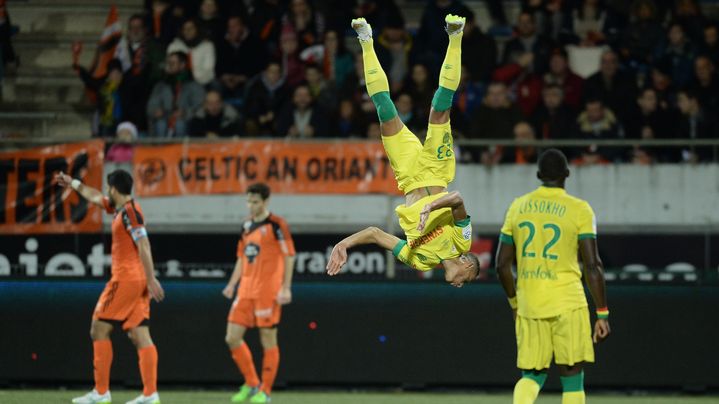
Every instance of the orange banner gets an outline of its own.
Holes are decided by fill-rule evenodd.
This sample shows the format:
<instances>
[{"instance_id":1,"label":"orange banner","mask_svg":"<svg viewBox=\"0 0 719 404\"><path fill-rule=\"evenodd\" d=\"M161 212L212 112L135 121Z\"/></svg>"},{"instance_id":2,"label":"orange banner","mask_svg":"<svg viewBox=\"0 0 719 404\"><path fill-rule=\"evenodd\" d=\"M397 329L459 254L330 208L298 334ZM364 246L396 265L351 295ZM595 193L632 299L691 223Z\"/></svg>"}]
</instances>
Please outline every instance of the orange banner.
<instances>
[{"instance_id":1,"label":"orange banner","mask_svg":"<svg viewBox=\"0 0 719 404\"><path fill-rule=\"evenodd\" d=\"M381 144L362 142L332 143L295 143L283 141L257 141L253 140L210 144L179 144L160 146L139 146L135 149L134 164L137 194L143 196L156 196L190 194L242 193L253 182L266 182L275 193L320 193L343 194L368 193L398 193L392 169Z\"/></svg>"},{"instance_id":2,"label":"orange banner","mask_svg":"<svg viewBox=\"0 0 719 404\"><path fill-rule=\"evenodd\" d=\"M48 146L10 152L0 152L0 197L3 201L3 206L0 210L0 234L28 234L86 232L100 232L102 227L101 209L93 206L70 189L64 189L55 184L53 178L55 173L63 171L91 186L100 189L102 185L104 143L98 140L79 143Z\"/></svg>"}]
</instances>

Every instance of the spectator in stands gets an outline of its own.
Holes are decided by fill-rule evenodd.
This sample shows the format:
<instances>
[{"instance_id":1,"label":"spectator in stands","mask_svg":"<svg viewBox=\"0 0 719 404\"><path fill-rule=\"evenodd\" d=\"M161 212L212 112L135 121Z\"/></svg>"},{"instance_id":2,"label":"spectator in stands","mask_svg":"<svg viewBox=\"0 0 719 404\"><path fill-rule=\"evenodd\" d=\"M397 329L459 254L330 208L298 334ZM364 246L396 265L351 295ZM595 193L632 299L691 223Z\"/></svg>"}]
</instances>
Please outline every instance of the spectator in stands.
<instances>
[{"instance_id":1,"label":"spectator in stands","mask_svg":"<svg viewBox=\"0 0 719 404\"><path fill-rule=\"evenodd\" d=\"M253 3L254 9L249 18L249 23L250 31L256 34L259 40L266 46L265 50L267 54L273 54L278 46L282 26L281 21L282 21L283 11L279 0L258 0Z\"/></svg>"},{"instance_id":2,"label":"spectator in stands","mask_svg":"<svg viewBox=\"0 0 719 404\"><path fill-rule=\"evenodd\" d=\"M651 59L657 43L659 43L664 36L664 32L660 22L661 18L658 14L657 8L652 0L638 0L633 3L629 23L622 33L620 44L622 57L631 65L636 68L642 69L651 64Z\"/></svg>"},{"instance_id":3,"label":"spectator in stands","mask_svg":"<svg viewBox=\"0 0 719 404\"><path fill-rule=\"evenodd\" d=\"M192 137L204 137L211 138L235 136L240 135L241 121L240 116L235 108L223 101L221 93L215 90L211 90L206 93L203 107L196 112L189 125L189 135Z\"/></svg>"},{"instance_id":4,"label":"spectator in stands","mask_svg":"<svg viewBox=\"0 0 719 404\"><path fill-rule=\"evenodd\" d=\"M694 68L695 80L693 88L701 104L709 115L715 115L719 114L719 79L716 73L715 65L708 56L698 56L694 62Z\"/></svg>"},{"instance_id":5,"label":"spectator in stands","mask_svg":"<svg viewBox=\"0 0 719 404\"><path fill-rule=\"evenodd\" d=\"M231 16L227 22L227 31L224 39L219 42L217 49L217 60L215 68L215 72L219 82L219 87L224 98L232 105L241 106L247 81L262 71L267 62L267 56L263 45L247 27L242 16Z\"/></svg>"},{"instance_id":6,"label":"spectator in stands","mask_svg":"<svg viewBox=\"0 0 719 404\"><path fill-rule=\"evenodd\" d=\"M536 140L536 135L534 130L530 124L524 121L521 121L516 124L513 129L514 139L519 145L515 147L504 147L502 152L503 156L500 163L520 164L518 165L531 164L536 164L539 153L537 146L522 145L524 142Z\"/></svg>"},{"instance_id":7,"label":"spectator in stands","mask_svg":"<svg viewBox=\"0 0 719 404\"><path fill-rule=\"evenodd\" d=\"M337 129L338 136L345 138L352 137L364 137L367 130L367 122L364 116L353 101L349 99L344 99L340 101L339 108L339 113Z\"/></svg>"},{"instance_id":8,"label":"spectator in stands","mask_svg":"<svg viewBox=\"0 0 719 404\"><path fill-rule=\"evenodd\" d=\"M314 104L309 88L305 85L299 85L294 91L292 103L286 107L277 119L277 131L278 135L290 138L313 138L330 136L328 129L328 122L327 115L318 105Z\"/></svg>"},{"instance_id":9,"label":"spectator in stands","mask_svg":"<svg viewBox=\"0 0 719 404\"><path fill-rule=\"evenodd\" d=\"M566 3L562 0L522 0L522 11L529 13L533 16L536 26L537 32L544 35L554 42L559 41L560 35L565 27L563 26L568 18Z\"/></svg>"},{"instance_id":10,"label":"spectator in stands","mask_svg":"<svg viewBox=\"0 0 719 404\"><path fill-rule=\"evenodd\" d=\"M701 50L702 54L707 55L715 65L719 64L719 28L716 23L708 23L704 29L703 42L701 42Z\"/></svg>"},{"instance_id":11,"label":"spectator in stands","mask_svg":"<svg viewBox=\"0 0 719 404\"><path fill-rule=\"evenodd\" d=\"M467 137L469 138L490 139L508 139L512 138L514 125L522 120L522 115L519 109L515 104L511 102L506 85L500 82L493 82L488 87L487 93L482 104L479 108L478 112L474 115L471 124L471 130Z\"/></svg>"},{"instance_id":12,"label":"spectator in stands","mask_svg":"<svg viewBox=\"0 0 719 404\"><path fill-rule=\"evenodd\" d=\"M576 123L575 137L579 139L596 140L606 140L619 139L624 137L623 129L613 111L605 107L601 99L597 98L590 98L586 101L584 110L579 114ZM625 151L615 147L599 147L591 146L580 151L582 163L595 163L601 161L619 161L622 157Z\"/></svg>"},{"instance_id":13,"label":"spectator in stands","mask_svg":"<svg viewBox=\"0 0 719 404\"><path fill-rule=\"evenodd\" d=\"M671 73L672 81L677 87L682 87L688 84L692 78L693 62L696 53L694 47L689 41L685 34L684 29L677 21L669 25L665 41L657 47L654 59L658 61L667 61L671 66Z\"/></svg>"},{"instance_id":14,"label":"spectator in stands","mask_svg":"<svg viewBox=\"0 0 719 404\"><path fill-rule=\"evenodd\" d=\"M546 37L537 32L534 16L526 12L521 12L518 18L516 32L517 30L517 36L508 42L505 46L503 57L503 64L517 63L520 58L527 54L532 54L532 62L529 67L533 73L542 74L547 71L549 58L552 47L550 40Z\"/></svg>"},{"instance_id":15,"label":"spectator in stands","mask_svg":"<svg viewBox=\"0 0 719 404\"><path fill-rule=\"evenodd\" d=\"M436 86L436 83L429 82L429 71L427 66L423 64L415 64L411 70L411 74L401 92L408 93L414 102L415 108L415 114L418 119L427 122L429 115L429 110Z\"/></svg>"},{"instance_id":16,"label":"spectator in stands","mask_svg":"<svg viewBox=\"0 0 719 404\"><path fill-rule=\"evenodd\" d=\"M216 57L214 44L205 38L199 28L197 20L193 19L188 19L182 25L182 29L180 35L168 46L167 53L182 52L188 55L193 76L195 81L204 86L210 83L215 77L215 71Z\"/></svg>"},{"instance_id":17,"label":"spectator in stands","mask_svg":"<svg viewBox=\"0 0 719 404\"><path fill-rule=\"evenodd\" d=\"M581 105L582 97L583 80L571 70L569 66L566 52L560 49L556 49L550 58L549 71L544 75L543 79L544 85L557 85L562 88L564 97L564 103L571 108L575 110L579 109Z\"/></svg>"},{"instance_id":18,"label":"spectator in stands","mask_svg":"<svg viewBox=\"0 0 719 404\"><path fill-rule=\"evenodd\" d=\"M681 114L676 137L689 140L710 138L715 139L718 137L717 128L717 117L706 114L700 103L696 93L690 90L685 89L678 92L677 105ZM711 148L705 147L686 147L680 151L680 156L678 156L680 161L694 163L702 161L710 161L712 157L712 152Z\"/></svg>"},{"instance_id":19,"label":"spectator in stands","mask_svg":"<svg viewBox=\"0 0 719 404\"><path fill-rule=\"evenodd\" d=\"M183 137L187 135L187 125L197 109L202 105L205 94L203 87L193 80L191 72L187 69L188 57L184 52L172 52L166 58L165 70L166 74L165 79L159 82L154 86L147 104L147 112L150 135L158 137Z\"/></svg>"},{"instance_id":20,"label":"spectator in stands","mask_svg":"<svg viewBox=\"0 0 719 404\"><path fill-rule=\"evenodd\" d=\"M460 14L463 10L463 6L460 0L429 0L424 10L421 18L419 30L416 37L415 45L418 57L418 61L427 65L433 71L438 71L445 54L448 43L447 35L444 29L445 25L445 16L448 14Z\"/></svg>"},{"instance_id":21,"label":"spectator in stands","mask_svg":"<svg viewBox=\"0 0 719 404\"><path fill-rule=\"evenodd\" d=\"M354 70L348 77L343 88L341 89L342 99L349 99L357 105L362 114L372 119L376 119L376 110L372 101L368 95L366 89L366 85L364 79L364 74L363 59L361 54L354 54Z\"/></svg>"},{"instance_id":22,"label":"spectator in stands","mask_svg":"<svg viewBox=\"0 0 719 404\"><path fill-rule=\"evenodd\" d=\"M389 20L376 41L375 48L381 64L387 73L388 78L392 91L400 91L404 80L408 73L410 66L410 57L413 45L413 40L411 36L404 26L403 19Z\"/></svg>"},{"instance_id":23,"label":"spectator in stands","mask_svg":"<svg viewBox=\"0 0 719 404\"><path fill-rule=\"evenodd\" d=\"M105 156L106 161L118 163L131 163L134 153L134 143L138 137L138 130L134 124L126 121L119 124L116 130L114 143L109 148Z\"/></svg>"},{"instance_id":24,"label":"spectator in stands","mask_svg":"<svg viewBox=\"0 0 719 404\"><path fill-rule=\"evenodd\" d=\"M291 0L288 11L284 16L282 21L283 29L292 31L296 36L300 50L302 50L317 43L323 36L325 29L325 25L324 16L314 10L307 0Z\"/></svg>"},{"instance_id":25,"label":"spectator in stands","mask_svg":"<svg viewBox=\"0 0 719 404\"><path fill-rule=\"evenodd\" d=\"M282 69L287 85L293 88L300 84L304 79L304 63L301 59L299 45L296 33L294 31L287 29L283 29L280 40L279 52L276 58L282 61Z\"/></svg>"},{"instance_id":26,"label":"spectator in stands","mask_svg":"<svg viewBox=\"0 0 719 404\"><path fill-rule=\"evenodd\" d=\"M96 101L96 117L97 127L92 131L98 136L104 137L114 135L117 126L123 119L123 98L127 96L126 88L123 85L123 72L121 62L117 59L112 59L107 66L107 75L99 79L94 78L90 72L81 66L77 65L72 66L78 73L85 86L94 93Z\"/></svg>"},{"instance_id":27,"label":"spectator in stands","mask_svg":"<svg viewBox=\"0 0 719 404\"><path fill-rule=\"evenodd\" d=\"M345 22L353 18L365 17L367 21L371 21L372 27L375 32L383 32L386 26L394 21L403 19L402 13L394 0L364 0L355 2L354 1L342 2L331 2L332 6L336 7L337 3L346 4L352 7L349 13L343 13L346 17L336 22L339 25L334 29L346 29Z\"/></svg>"},{"instance_id":28,"label":"spectator in stands","mask_svg":"<svg viewBox=\"0 0 719 404\"><path fill-rule=\"evenodd\" d=\"M531 67L533 63L534 57L534 53L523 53L517 58L516 62L506 64L494 71L493 78L494 81L500 81L506 84L510 90L511 97L517 104L525 117L529 117L540 103L541 97L542 80L540 76L534 73Z\"/></svg>"},{"instance_id":29,"label":"spectator in stands","mask_svg":"<svg viewBox=\"0 0 719 404\"><path fill-rule=\"evenodd\" d=\"M325 80L318 66L310 64L305 68L305 83L309 89L313 100L325 112L332 114L336 111L339 97L338 91L333 81Z\"/></svg>"},{"instance_id":30,"label":"spectator in stands","mask_svg":"<svg viewBox=\"0 0 719 404\"><path fill-rule=\"evenodd\" d=\"M589 77L584 84L584 94L585 98L598 98L608 107L613 111L617 111L620 115L620 119L623 119L625 114L632 109L634 100L636 95L636 81L632 74L620 70L619 65L619 60L617 54L610 50L601 55L600 71Z\"/></svg>"},{"instance_id":31,"label":"spectator in stands","mask_svg":"<svg viewBox=\"0 0 719 404\"><path fill-rule=\"evenodd\" d=\"M286 101L288 97L288 90L283 77L281 67L278 62L269 62L262 73L256 76L248 82L248 88L244 105L246 120L246 131L250 136L265 135L274 135L275 129L275 121Z\"/></svg>"},{"instance_id":32,"label":"spectator in stands","mask_svg":"<svg viewBox=\"0 0 719 404\"><path fill-rule=\"evenodd\" d=\"M659 100L660 108L667 110L676 104L676 90L673 85L671 73L672 73L672 69L671 62L667 60L663 60L654 64L651 69L650 85L655 91Z\"/></svg>"},{"instance_id":33,"label":"spectator in stands","mask_svg":"<svg viewBox=\"0 0 719 404\"><path fill-rule=\"evenodd\" d=\"M585 46L598 46L607 42L607 35L616 35L617 31L617 27L613 24L613 20L608 10L600 0L582 0L577 3L571 12L571 16L567 20L564 38L564 42L568 42Z\"/></svg>"},{"instance_id":34,"label":"spectator in stands","mask_svg":"<svg viewBox=\"0 0 719 404\"><path fill-rule=\"evenodd\" d=\"M700 43L703 37L703 30L706 25L706 19L702 13L701 8L696 0L676 0L674 3L675 6L672 14L673 20L679 23L687 34L690 39L695 43Z\"/></svg>"},{"instance_id":35,"label":"spectator in stands","mask_svg":"<svg viewBox=\"0 0 719 404\"><path fill-rule=\"evenodd\" d=\"M414 133L419 133L426 129L427 122L419 120L415 113L415 109L412 97L406 93L400 93L396 98L394 103L395 103L398 115L401 121Z\"/></svg>"},{"instance_id":36,"label":"spectator in stands","mask_svg":"<svg viewBox=\"0 0 719 404\"><path fill-rule=\"evenodd\" d=\"M646 88L641 91L637 100L637 107L634 113L628 116L624 123L626 138L640 139L644 140L649 139L664 139L671 138L675 132L675 114L670 110L660 109L659 100L655 90L651 88ZM635 164L647 164L656 161L670 161L673 153L672 148L650 147L639 145L634 148L632 160Z\"/></svg>"},{"instance_id":37,"label":"spectator in stands","mask_svg":"<svg viewBox=\"0 0 719 404\"><path fill-rule=\"evenodd\" d=\"M198 18L198 26L202 37L207 38L216 45L222 40L225 33L225 25L226 25L220 17L217 0L202 0L199 7Z\"/></svg>"},{"instance_id":38,"label":"spectator in stands","mask_svg":"<svg viewBox=\"0 0 719 404\"><path fill-rule=\"evenodd\" d=\"M498 58L496 41L490 36L485 34L476 23L475 19L475 15L468 7L464 7L460 15L466 17L466 22L462 42L462 63L468 70L469 76L474 82L489 83Z\"/></svg>"},{"instance_id":39,"label":"spectator in stands","mask_svg":"<svg viewBox=\"0 0 719 404\"><path fill-rule=\"evenodd\" d=\"M535 112L532 118L532 123L536 134L543 139L565 139L573 136L574 125L576 117L573 111L563 101L563 89L559 86L555 84L545 85L542 91L542 103Z\"/></svg>"},{"instance_id":40,"label":"spectator in stands","mask_svg":"<svg viewBox=\"0 0 719 404\"><path fill-rule=\"evenodd\" d=\"M381 128L379 123L375 121L373 121L368 125L367 129L366 138L372 140L381 140Z\"/></svg>"},{"instance_id":41,"label":"spectator in stands","mask_svg":"<svg viewBox=\"0 0 719 404\"><path fill-rule=\"evenodd\" d=\"M320 66L321 72L327 80L331 81L337 88L341 88L348 76L354 68L354 61L351 54L346 49L343 39L339 35L337 31L331 30L325 31L323 43L312 46L306 49L300 54L300 58L306 63Z\"/></svg>"},{"instance_id":42,"label":"spectator in stands","mask_svg":"<svg viewBox=\"0 0 719 404\"><path fill-rule=\"evenodd\" d=\"M170 0L152 0L150 9L147 18L146 26L150 28L151 37L155 39L160 44L163 49L167 47L170 42L174 39L179 28L180 22L174 8L171 4Z\"/></svg>"},{"instance_id":43,"label":"spectator in stands","mask_svg":"<svg viewBox=\"0 0 719 404\"><path fill-rule=\"evenodd\" d=\"M165 56L161 46L158 42L148 36L143 16L136 14L131 16L128 22L127 34L121 39L116 49L115 57L120 60L124 72L123 81L123 87L127 89L123 98L123 119L131 122L142 132L147 131L147 118L145 109L151 90L155 83L162 78L162 66L164 62Z\"/></svg>"},{"instance_id":44,"label":"spectator in stands","mask_svg":"<svg viewBox=\"0 0 719 404\"><path fill-rule=\"evenodd\" d=\"M460 83L454 97L451 112L451 118L453 135L457 138L466 136L470 132L470 128L472 117L481 104L486 88L485 86L474 81L469 71L466 66L462 66L462 72L460 78Z\"/></svg>"}]
</instances>

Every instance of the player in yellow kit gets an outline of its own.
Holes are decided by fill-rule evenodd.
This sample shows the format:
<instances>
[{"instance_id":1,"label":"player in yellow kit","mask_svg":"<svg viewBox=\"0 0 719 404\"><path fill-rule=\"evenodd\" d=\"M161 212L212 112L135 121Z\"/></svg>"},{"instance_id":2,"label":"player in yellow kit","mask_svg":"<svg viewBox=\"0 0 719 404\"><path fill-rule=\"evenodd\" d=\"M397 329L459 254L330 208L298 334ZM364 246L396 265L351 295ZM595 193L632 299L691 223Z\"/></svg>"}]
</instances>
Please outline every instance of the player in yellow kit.
<instances>
[{"instance_id":1,"label":"player in yellow kit","mask_svg":"<svg viewBox=\"0 0 719 404\"><path fill-rule=\"evenodd\" d=\"M357 245L373 243L393 252L398 259L417 270L426 271L441 265L445 270L445 279L453 285L459 287L477 277L479 265L477 258L468 252L471 244L472 228L462 198L458 192L447 193L447 186L455 177L455 161L449 116L452 99L460 81L461 65L461 42L465 18L447 14L445 21L450 43L441 70L438 88L432 101L427 134L424 144L403 124L389 95L389 83L374 51L371 27L363 18L352 20L352 26L357 33L363 52L364 71L367 90L377 110L382 133L382 141L395 175L399 188L405 195L405 204L396 207L397 218L408 240L402 240L375 227L371 227L349 236L334 247L327 268L329 275L337 275L347 259L347 249Z\"/></svg>"},{"instance_id":2,"label":"player in yellow kit","mask_svg":"<svg viewBox=\"0 0 719 404\"><path fill-rule=\"evenodd\" d=\"M517 367L522 370L522 377L514 388L514 404L533 404L547 376L546 372L553 360L559 366L563 391L562 404L585 404L583 364L594 362L593 340L596 344L605 339L610 332L603 271L596 240L596 223L593 211L587 202L566 193L564 185L569 173L566 157L558 150L550 149L541 154L538 163L539 169L537 175L542 184L539 188L514 200L508 210L501 232L496 261L498 274L515 315L515 327L518 351ZM578 251L583 259L585 279L597 308L597 319L592 337L588 306L582 283L582 274L578 262ZM512 271L512 265L516 258L517 266L516 286Z\"/></svg>"}]
</instances>

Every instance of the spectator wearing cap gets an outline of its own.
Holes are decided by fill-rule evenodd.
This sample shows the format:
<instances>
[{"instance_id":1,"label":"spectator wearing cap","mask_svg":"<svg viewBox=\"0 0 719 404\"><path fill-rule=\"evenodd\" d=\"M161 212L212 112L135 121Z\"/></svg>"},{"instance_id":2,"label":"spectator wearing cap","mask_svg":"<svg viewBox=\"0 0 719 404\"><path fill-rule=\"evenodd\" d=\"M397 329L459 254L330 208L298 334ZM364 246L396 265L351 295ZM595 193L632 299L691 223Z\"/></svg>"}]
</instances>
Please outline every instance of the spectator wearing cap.
<instances>
[{"instance_id":1,"label":"spectator wearing cap","mask_svg":"<svg viewBox=\"0 0 719 404\"><path fill-rule=\"evenodd\" d=\"M275 61L270 61L261 74L259 74L250 80L247 85L246 103L244 103L246 131L250 136L267 135L273 135L276 131L275 122L289 96L289 92L282 74L281 65Z\"/></svg>"},{"instance_id":2,"label":"spectator wearing cap","mask_svg":"<svg viewBox=\"0 0 719 404\"><path fill-rule=\"evenodd\" d=\"M215 77L215 70L216 58L215 47L213 43L205 38L203 33L200 29L197 20L193 19L188 19L183 23L180 35L168 46L167 53L182 52L188 55L188 65L196 82L204 86L210 83Z\"/></svg>"},{"instance_id":3,"label":"spectator wearing cap","mask_svg":"<svg viewBox=\"0 0 719 404\"><path fill-rule=\"evenodd\" d=\"M123 85L123 72L121 62L117 59L112 59L107 66L107 74L101 78L94 78L90 72L82 66L74 65L73 67L78 73L85 86L95 94L96 104L96 109L95 116L96 126L93 131L97 136L110 136L115 134L116 127L122 120L124 115L123 110L123 98L127 96L126 89Z\"/></svg>"},{"instance_id":4,"label":"spectator wearing cap","mask_svg":"<svg viewBox=\"0 0 719 404\"><path fill-rule=\"evenodd\" d=\"M543 76L543 85L556 85L561 87L563 91L564 101L565 104L576 111L581 107L583 84L583 80L571 70L569 66L566 52L561 49L556 49L550 58L549 71Z\"/></svg>"},{"instance_id":5,"label":"spectator wearing cap","mask_svg":"<svg viewBox=\"0 0 719 404\"><path fill-rule=\"evenodd\" d=\"M241 124L239 115L235 108L223 101L221 93L215 90L211 90L206 93L203 107L196 112L189 125L189 136L194 137L204 137L211 138L235 136L240 135Z\"/></svg>"},{"instance_id":6,"label":"spectator wearing cap","mask_svg":"<svg viewBox=\"0 0 719 404\"><path fill-rule=\"evenodd\" d=\"M566 139L573 136L574 124L576 117L575 112L563 102L563 89L557 85L551 84L545 86L542 91L542 103L537 109L533 115L531 120L536 134L543 139Z\"/></svg>"},{"instance_id":7,"label":"spectator wearing cap","mask_svg":"<svg viewBox=\"0 0 719 404\"><path fill-rule=\"evenodd\" d=\"M117 127L115 135L115 142L110 146L104 158L108 161L118 163L127 163L131 162L134 154L134 143L138 137L138 132L136 126L131 122L126 121L119 124Z\"/></svg>"},{"instance_id":8,"label":"spectator wearing cap","mask_svg":"<svg viewBox=\"0 0 719 404\"><path fill-rule=\"evenodd\" d=\"M280 136L284 136L290 138L317 138L330 136L329 130L329 124L326 113L319 106L314 103L309 88L305 85L300 85L294 90L292 102L284 108L277 120L277 132Z\"/></svg>"},{"instance_id":9,"label":"spectator wearing cap","mask_svg":"<svg viewBox=\"0 0 719 404\"><path fill-rule=\"evenodd\" d=\"M413 38L405 28L403 19L398 19L389 21L380 34L376 42L375 47L379 59L387 74L391 87L391 91L399 91L405 78L409 71L411 54L413 47Z\"/></svg>"},{"instance_id":10,"label":"spectator wearing cap","mask_svg":"<svg viewBox=\"0 0 719 404\"><path fill-rule=\"evenodd\" d=\"M502 59L502 64L509 64L516 63L528 54L532 55L532 61L528 67L533 73L542 74L546 72L548 68L548 61L552 47L552 43L549 39L538 32L533 15L527 12L523 12L518 16L516 31L516 36L505 45L504 53Z\"/></svg>"},{"instance_id":11,"label":"spectator wearing cap","mask_svg":"<svg viewBox=\"0 0 719 404\"><path fill-rule=\"evenodd\" d=\"M475 14L466 5L460 13L460 15L466 17L466 21L462 41L462 63L467 69L472 81L486 84L491 80L491 76L496 64L498 55L497 50L497 46L494 38L484 33L476 23Z\"/></svg>"},{"instance_id":12,"label":"spectator wearing cap","mask_svg":"<svg viewBox=\"0 0 719 404\"><path fill-rule=\"evenodd\" d=\"M215 72L222 95L232 105L241 106L247 81L263 70L267 60L267 56L263 45L248 28L241 16L230 16L227 21L227 29L224 38L218 43L217 50L218 59L215 68Z\"/></svg>"},{"instance_id":13,"label":"spectator wearing cap","mask_svg":"<svg viewBox=\"0 0 719 404\"><path fill-rule=\"evenodd\" d=\"M174 52L167 55L165 67L165 78L154 86L147 104L147 111L150 135L158 137L182 137L187 135L187 125L197 109L201 106L205 95L204 88L193 80L191 72L187 69L187 54L180 52Z\"/></svg>"},{"instance_id":14,"label":"spectator wearing cap","mask_svg":"<svg viewBox=\"0 0 719 404\"><path fill-rule=\"evenodd\" d=\"M694 69L695 79L693 89L702 106L709 115L715 116L719 114L719 78L717 75L715 65L708 56L698 56L694 62Z\"/></svg>"},{"instance_id":15,"label":"spectator wearing cap","mask_svg":"<svg viewBox=\"0 0 719 404\"><path fill-rule=\"evenodd\" d=\"M679 22L674 22L669 25L665 41L657 47L655 54L654 60L663 61L670 65L672 81L675 86L679 87L683 87L689 84L692 78L693 68L693 62L696 53L695 48L686 35L683 27Z\"/></svg>"},{"instance_id":16,"label":"spectator wearing cap","mask_svg":"<svg viewBox=\"0 0 719 404\"><path fill-rule=\"evenodd\" d=\"M600 62L600 68L598 72L591 76L584 82L583 91L584 98L596 98L602 100L603 104L620 114L620 118L623 119L625 114L632 110L637 90L636 80L633 74L624 71L620 69L618 54L609 50L602 54Z\"/></svg>"}]
</instances>

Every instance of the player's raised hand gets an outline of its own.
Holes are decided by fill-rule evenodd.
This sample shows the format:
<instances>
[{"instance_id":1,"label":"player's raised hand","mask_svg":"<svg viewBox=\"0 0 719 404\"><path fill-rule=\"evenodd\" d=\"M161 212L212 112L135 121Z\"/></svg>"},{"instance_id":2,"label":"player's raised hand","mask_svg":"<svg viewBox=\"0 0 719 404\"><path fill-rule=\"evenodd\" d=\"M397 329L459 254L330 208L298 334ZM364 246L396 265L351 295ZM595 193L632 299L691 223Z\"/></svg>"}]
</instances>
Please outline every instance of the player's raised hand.
<instances>
[{"instance_id":1,"label":"player's raised hand","mask_svg":"<svg viewBox=\"0 0 719 404\"><path fill-rule=\"evenodd\" d=\"M611 331L609 323L607 319L597 319L595 323L593 338L593 341L595 344L603 341L610 335Z\"/></svg>"},{"instance_id":2,"label":"player's raised hand","mask_svg":"<svg viewBox=\"0 0 719 404\"><path fill-rule=\"evenodd\" d=\"M417 230L421 232L424 230L426 223L427 219L428 219L431 212L431 208L430 204L426 204L420 213L419 223L417 229Z\"/></svg>"},{"instance_id":3,"label":"player's raised hand","mask_svg":"<svg viewBox=\"0 0 719 404\"><path fill-rule=\"evenodd\" d=\"M165 295L164 291L157 278L153 278L148 280L147 286L150 297L157 302L161 302L164 299Z\"/></svg>"},{"instance_id":4,"label":"player's raised hand","mask_svg":"<svg viewBox=\"0 0 719 404\"><path fill-rule=\"evenodd\" d=\"M227 299L233 299L236 286L229 284L227 284L223 290L222 293Z\"/></svg>"},{"instance_id":5,"label":"player's raised hand","mask_svg":"<svg viewBox=\"0 0 719 404\"><path fill-rule=\"evenodd\" d=\"M347 252L346 248L342 243L338 243L333 249L328 263L326 268L328 274L332 276L337 275L340 271L342 267L347 261Z\"/></svg>"},{"instance_id":6,"label":"player's raised hand","mask_svg":"<svg viewBox=\"0 0 719 404\"><path fill-rule=\"evenodd\" d=\"M62 171L55 175L54 179L57 184L63 187L69 187L71 183L73 178Z\"/></svg>"}]
</instances>

